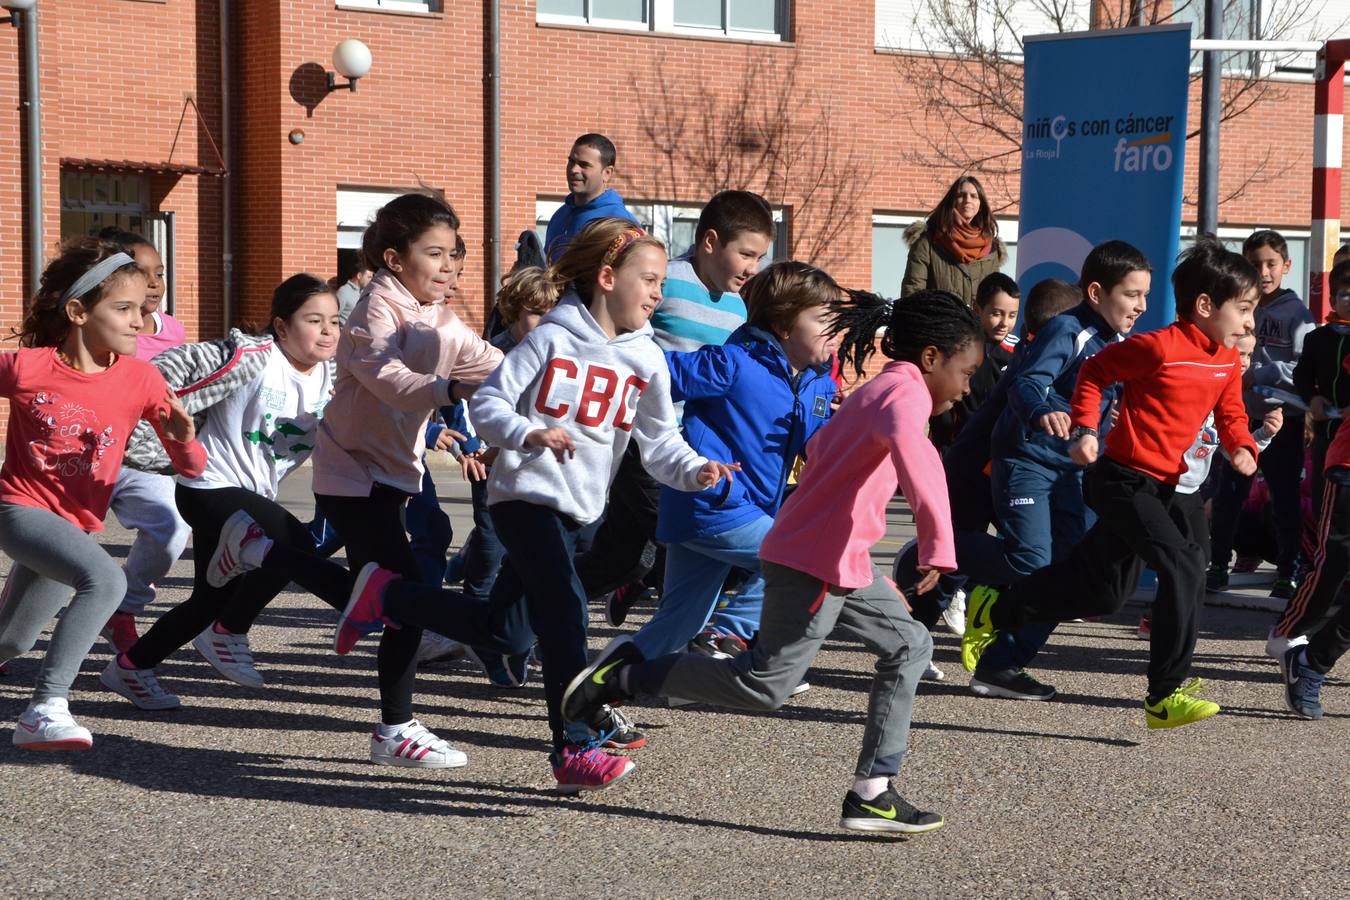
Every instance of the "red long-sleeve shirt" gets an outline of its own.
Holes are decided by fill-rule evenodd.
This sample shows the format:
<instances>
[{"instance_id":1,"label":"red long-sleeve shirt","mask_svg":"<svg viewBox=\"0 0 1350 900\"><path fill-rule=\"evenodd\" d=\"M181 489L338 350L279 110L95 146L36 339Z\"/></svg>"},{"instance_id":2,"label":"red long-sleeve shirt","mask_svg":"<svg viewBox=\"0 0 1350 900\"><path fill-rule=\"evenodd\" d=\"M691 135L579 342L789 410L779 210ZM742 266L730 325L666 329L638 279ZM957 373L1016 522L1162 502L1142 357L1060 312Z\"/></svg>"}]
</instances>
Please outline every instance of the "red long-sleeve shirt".
<instances>
[{"instance_id":1,"label":"red long-sleeve shirt","mask_svg":"<svg viewBox=\"0 0 1350 900\"><path fill-rule=\"evenodd\" d=\"M1241 370L1237 351L1212 341L1191 322L1181 321L1154 332L1136 335L1100 351L1081 366L1072 404L1073 426L1097 427L1103 391L1113 383L1123 383L1118 419L1106 437L1105 456L1168 484L1175 484L1186 469L1184 455L1212 409L1222 445L1231 454L1245 447L1255 457L1258 451L1248 429L1241 391Z\"/></svg>"}]
</instances>

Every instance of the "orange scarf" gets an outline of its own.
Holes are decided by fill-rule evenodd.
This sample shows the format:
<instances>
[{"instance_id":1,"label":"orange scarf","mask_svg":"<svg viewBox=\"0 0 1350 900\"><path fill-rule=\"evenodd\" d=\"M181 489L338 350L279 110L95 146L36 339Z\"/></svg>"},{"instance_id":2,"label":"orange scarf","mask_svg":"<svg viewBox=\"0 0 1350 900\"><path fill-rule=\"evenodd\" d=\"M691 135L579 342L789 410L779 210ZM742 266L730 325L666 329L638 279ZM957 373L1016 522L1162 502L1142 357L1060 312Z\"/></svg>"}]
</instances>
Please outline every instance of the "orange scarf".
<instances>
[{"instance_id":1,"label":"orange scarf","mask_svg":"<svg viewBox=\"0 0 1350 900\"><path fill-rule=\"evenodd\" d=\"M982 234L978 229L967 223L955 222L950 230L937 232L933 237L933 242L942 248L959 263L964 264L970 263L988 256L992 249L993 240L991 236Z\"/></svg>"}]
</instances>

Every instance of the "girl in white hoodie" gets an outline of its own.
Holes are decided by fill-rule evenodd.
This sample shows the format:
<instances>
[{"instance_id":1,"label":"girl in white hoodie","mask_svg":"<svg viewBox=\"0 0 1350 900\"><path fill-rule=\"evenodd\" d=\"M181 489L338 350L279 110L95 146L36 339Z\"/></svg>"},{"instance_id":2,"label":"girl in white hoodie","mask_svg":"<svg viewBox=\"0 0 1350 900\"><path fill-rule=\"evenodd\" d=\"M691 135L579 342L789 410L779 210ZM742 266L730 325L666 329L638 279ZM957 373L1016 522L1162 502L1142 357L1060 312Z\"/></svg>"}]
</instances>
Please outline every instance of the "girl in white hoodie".
<instances>
[{"instance_id":1,"label":"girl in white hoodie","mask_svg":"<svg viewBox=\"0 0 1350 900\"><path fill-rule=\"evenodd\" d=\"M670 398L668 369L647 322L660 297L667 262L663 245L625 220L605 218L588 225L549 272L566 295L481 387L470 406L477 431L501 451L488 484L488 504L508 557L494 594L494 605L508 593L501 585L514 581L527 607L531 628L538 635L553 750L550 761L561 792L606 788L631 772L633 761L601 750L608 735L592 736L586 722L565 723L559 708L564 687L586 664L587 600L572 560L577 533L602 515L608 491L631 435L638 442L645 467L660 481L684 492L703 490L738 468L702 458L680 436ZM453 601L454 593L416 585L415 574L391 572L369 565L361 574L339 629L336 649L343 653L363 634L382 623L425 626L468 644L485 639L486 620Z\"/></svg>"}]
</instances>

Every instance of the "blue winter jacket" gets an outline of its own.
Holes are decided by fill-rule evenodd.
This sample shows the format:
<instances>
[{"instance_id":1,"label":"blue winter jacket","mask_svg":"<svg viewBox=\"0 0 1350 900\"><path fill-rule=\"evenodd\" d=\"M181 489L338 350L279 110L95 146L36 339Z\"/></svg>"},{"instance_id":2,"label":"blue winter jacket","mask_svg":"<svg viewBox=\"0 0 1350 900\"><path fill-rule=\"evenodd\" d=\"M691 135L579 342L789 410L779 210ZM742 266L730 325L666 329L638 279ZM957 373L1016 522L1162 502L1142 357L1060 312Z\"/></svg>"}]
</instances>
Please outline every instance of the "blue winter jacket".
<instances>
[{"instance_id":1,"label":"blue winter jacket","mask_svg":"<svg viewBox=\"0 0 1350 900\"><path fill-rule=\"evenodd\" d=\"M1068 413L1082 363L1108 344L1122 339L1085 300L1079 305L1053 318L1040 329L1029 346L1025 360L1008 384L1007 405L994 428L992 446L995 457L1024 459L1058 470L1077 468L1068 455L1068 441L1046 433L1038 424L1040 418L1051 411ZM1118 390L1114 387L1104 393L1100 431L1104 435L1109 406Z\"/></svg>"},{"instance_id":2,"label":"blue winter jacket","mask_svg":"<svg viewBox=\"0 0 1350 900\"><path fill-rule=\"evenodd\" d=\"M692 352L667 352L673 401L684 401L683 430L686 440L700 454L715 460L741 463L742 471L713 489L692 494L662 487L656 539L669 544L724 533L765 515L773 517L781 505L786 483L794 463L813 434L828 420L836 388L827 365L793 375L780 343L764 329L748 324L737 329L723 346L706 346Z\"/></svg>"},{"instance_id":3,"label":"blue winter jacket","mask_svg":"<svg viewBox=\"0 0 1350 900\"><path fill-rule=\"evenodd\" d=\"M579 207L575 205L575 198L570 194L550 219L546 234L545 247L547 258L550 263L555 263L573 239L590 222L598 218L609 217L623 218L636 223L637 219L624 205L622 198L614 189L607 189L594 199Z\"/></svg>"}]
</instances>

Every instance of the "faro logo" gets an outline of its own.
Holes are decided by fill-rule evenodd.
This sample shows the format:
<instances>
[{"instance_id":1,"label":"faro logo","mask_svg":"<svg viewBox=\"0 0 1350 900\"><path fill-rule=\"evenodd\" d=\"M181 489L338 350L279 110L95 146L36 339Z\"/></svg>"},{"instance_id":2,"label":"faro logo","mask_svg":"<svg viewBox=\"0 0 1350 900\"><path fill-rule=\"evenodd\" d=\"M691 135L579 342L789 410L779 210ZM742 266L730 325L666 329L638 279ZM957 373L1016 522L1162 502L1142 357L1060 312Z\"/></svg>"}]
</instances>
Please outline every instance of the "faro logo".
<instances>
[{"instance_id":1,"label":"faro logo","mask_svg":"<svg viewBox=\"0 0 1350 900\"><path fill-rule=\"evenodd\" d=\"M1166 141L1170 140L1170 134L1164 134L1129 142L1123 138L1119 139L1114 148L1114 172L1138 173L1169 170L1174 162L1174 153Z\"/></svg>"}]
</instances>

